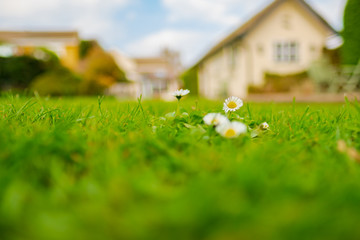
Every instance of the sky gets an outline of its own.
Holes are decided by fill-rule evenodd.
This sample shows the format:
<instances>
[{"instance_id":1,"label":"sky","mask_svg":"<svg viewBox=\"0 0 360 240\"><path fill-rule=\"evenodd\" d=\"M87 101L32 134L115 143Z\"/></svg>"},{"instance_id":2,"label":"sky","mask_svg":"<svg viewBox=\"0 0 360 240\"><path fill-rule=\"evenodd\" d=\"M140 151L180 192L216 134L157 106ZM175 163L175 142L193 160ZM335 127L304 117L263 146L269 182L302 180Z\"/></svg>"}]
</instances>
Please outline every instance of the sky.
<instances>
[{"instance_id":1,"label":"sky","mask_svg":"<svg viewBox=\"0 0 360 240\"><path fill-rule=\"evenodd\" d=\"M130 57L143 57L156 56L162 48L167 47L179 51L184 65L189 66L194 63L202 56L219 40L235 29L260 10L272 2L272 0L145 0L0 0L0 31L5 30L61 31L74 30L79 31L80 37L84 39L97 39L104 48L110 50L117 50ZM306 0L310 5L317 11L337 30L342 30L342 15L346 0Z\"/></svg>"}]
</instances>

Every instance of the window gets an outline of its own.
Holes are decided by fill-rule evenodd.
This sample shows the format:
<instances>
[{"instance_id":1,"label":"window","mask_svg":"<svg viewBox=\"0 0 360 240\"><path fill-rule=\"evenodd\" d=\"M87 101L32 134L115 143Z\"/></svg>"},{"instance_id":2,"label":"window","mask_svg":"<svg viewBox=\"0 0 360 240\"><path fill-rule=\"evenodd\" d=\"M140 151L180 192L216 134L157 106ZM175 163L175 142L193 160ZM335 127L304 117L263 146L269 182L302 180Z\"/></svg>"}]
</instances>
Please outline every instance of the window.
<instances>
[{"instance_id":1,"label":"window","mask_svg":"<svg viewBox=\"0 0 360 240\"><path fill-rule=\"evenodd\" d=\"M280 62L297 62L299 57L298 54L298 44L295 42L277 42L275 45L275 61Z\"/></svg>"}]
</instances>

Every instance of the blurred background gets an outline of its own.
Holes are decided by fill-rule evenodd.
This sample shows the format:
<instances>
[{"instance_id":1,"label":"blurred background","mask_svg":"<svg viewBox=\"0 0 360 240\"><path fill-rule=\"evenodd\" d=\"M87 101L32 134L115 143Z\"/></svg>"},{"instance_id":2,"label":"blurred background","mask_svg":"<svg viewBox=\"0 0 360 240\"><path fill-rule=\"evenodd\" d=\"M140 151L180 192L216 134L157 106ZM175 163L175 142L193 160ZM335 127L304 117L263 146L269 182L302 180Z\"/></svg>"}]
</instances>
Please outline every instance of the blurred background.
<instances>
[{"instance_id":1,"label":"blurred background","mask_svg":"<svg viewBox=\"0 0 360 240\"><path fill-rule=\"evenodd\" d=\"M360 31L358 27L360 20L360 0L260 0L256 1L236 0L159 0L155 1L133 0L1 0L0 5L0 90L31 94L36 93L46 96L66 96L107 94L125 99L137 97L171 99L171 92L181 87L191 89L191 94L209 98L219 98L230 94L258 101L291 99L295 95L306 100L324 100L335 101L343 98L344 92L357 96L360 86Z\"/></svg>"}]
</instances>

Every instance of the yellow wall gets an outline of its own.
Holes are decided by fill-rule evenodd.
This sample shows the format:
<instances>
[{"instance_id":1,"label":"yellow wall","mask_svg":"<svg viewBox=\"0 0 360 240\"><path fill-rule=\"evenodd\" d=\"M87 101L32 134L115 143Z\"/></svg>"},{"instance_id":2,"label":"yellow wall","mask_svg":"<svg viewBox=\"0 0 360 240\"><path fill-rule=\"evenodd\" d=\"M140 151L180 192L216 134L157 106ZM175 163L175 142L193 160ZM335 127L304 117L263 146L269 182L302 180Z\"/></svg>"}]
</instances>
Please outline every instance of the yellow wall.
<instances>
[{"instance_id":1,"label":"yellow wall","mask_svg":"<svg viewBox=\"0 0 360 240\"><path fill-rule=\"evenodd\" d=\"M34 49L34 47L30 46L19 46L17 49L17 54L22 55L31 55L33 53Z\"/></svg>"},{"instance_id":2,"label":"yellow wall","mask_svg":"<svg viewBox=\"0 0 360 240\"><path fill-rule=\"evenodd\" d=\"M66 46L65 49L65 55L60 58L63 65L73 70L77 68L79 60L79 47L77 46Z\"/></svg>"}]
</instances>

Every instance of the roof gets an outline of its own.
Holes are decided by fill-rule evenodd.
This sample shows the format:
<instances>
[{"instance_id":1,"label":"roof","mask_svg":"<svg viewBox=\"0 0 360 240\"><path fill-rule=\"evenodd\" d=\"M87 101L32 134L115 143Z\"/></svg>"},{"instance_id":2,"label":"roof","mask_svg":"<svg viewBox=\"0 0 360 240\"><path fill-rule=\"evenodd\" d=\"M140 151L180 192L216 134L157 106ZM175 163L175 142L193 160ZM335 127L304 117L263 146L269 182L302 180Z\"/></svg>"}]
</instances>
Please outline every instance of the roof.
<instances>
[{"instance_id":1,"label":"roof","mask_svg":"<svg viewBox=\"0 0 360 240\"><path fill-rule=\"evenodd\" d=\"M135 58L133 59L136 63L141 64L167 64L168 62L167 60L162 57L150 57L148 58Z\"/></svg>"},{"instance_id":2,"label":"roof","mask_svg":"<svg viewBox=\"0 0 360 240\"><path fill-rule=\"evenodd\" d=\"M25 38L23 37L30 38L48 38L46 37L55 38L53 37L60 38L67 38L78 37L78 33L75 31L64 31L60 32L50 31L0 31L0 38Z\"/></svg>"},{"instance_id":3,"label":"roof","mask_svg":"<svg viewBox=\"0 0 360 240\"><path fill-rule=\"evenodd\" d=\"M79 38L78 33L77 31L58 31L60 32L52 31L0 31L0 41L16 41L20 39L32 39L36 40L40 39L44 40L49 39L56 39L64 41L70 41L77 42Z\"/></svg>"},{"instance_id":4,"label":"roof","mask_svg":"<svg viewBox=\"0 0 360 240\"><path fill-rule=\"evenodd\" d=\"M303 0L276 0L269 5L233 32L222 40L216 45L209 50L195 65L195 66L199 64L207 58L211 56L216 53L225 46L243 38L253 29L259 24L279 6L283 3L287 1L293 1L299 3L303 7L314 17L326 28L331 32L337 35L337 31L322 17L308 4Z\"/></svg>"}]
</instances>

